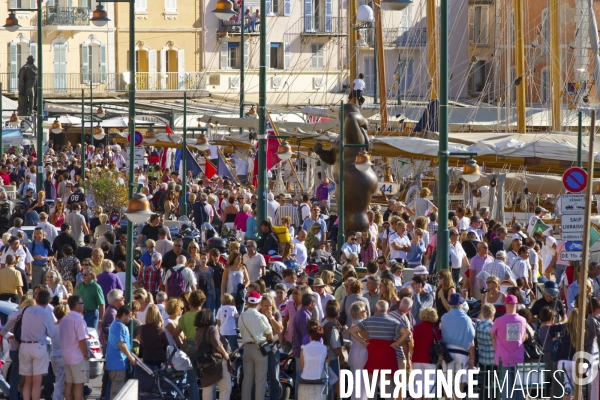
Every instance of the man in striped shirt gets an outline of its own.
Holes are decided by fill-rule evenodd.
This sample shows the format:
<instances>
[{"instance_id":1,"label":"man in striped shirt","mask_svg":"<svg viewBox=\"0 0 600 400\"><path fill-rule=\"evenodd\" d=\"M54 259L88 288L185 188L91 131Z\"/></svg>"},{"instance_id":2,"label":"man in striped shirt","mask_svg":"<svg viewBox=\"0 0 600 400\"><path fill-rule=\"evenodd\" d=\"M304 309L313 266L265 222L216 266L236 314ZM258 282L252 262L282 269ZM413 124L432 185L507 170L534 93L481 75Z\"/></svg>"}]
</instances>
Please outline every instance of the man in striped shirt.
<instances>
[{"instance_id":1,"label":"man in striped shirt","mask_svg":"<svg viewBox=\"0 0 600 400\"><path fill-rule=\"evenodd\" d=\"M282 225L282 218L287 216L291 218L291 223L294 227L298 227L300 225L297 208L291 204L292 200L292 196L287 193L283 195L285 203L278 208L275 212L274 225L278 226Z\"/></svg>"}]
</instances>

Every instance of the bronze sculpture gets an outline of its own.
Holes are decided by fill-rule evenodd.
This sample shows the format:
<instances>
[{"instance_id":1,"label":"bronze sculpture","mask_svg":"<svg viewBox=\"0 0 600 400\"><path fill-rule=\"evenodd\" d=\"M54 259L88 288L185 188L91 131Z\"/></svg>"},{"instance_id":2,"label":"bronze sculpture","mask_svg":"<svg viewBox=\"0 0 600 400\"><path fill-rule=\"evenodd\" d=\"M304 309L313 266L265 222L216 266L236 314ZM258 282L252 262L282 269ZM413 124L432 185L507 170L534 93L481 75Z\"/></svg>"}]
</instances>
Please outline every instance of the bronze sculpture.
<instances>
[{"instance_id":1,"label":"bronze sculpture","mask_svg":"<svg viewBox=\"0 0 600 400\"><path fill-rule=\"evenodd\" d=\"M358 170L354 164L356 156L361 149L353 147L347 147L344 151L344 180L345 184L344 203L345 207L344 211L345 233L346 237L350 231L361 232L369 228L367 213L373 194L377 191L378 181L375 172L371 169L364 172ZM369 140L367 132L368 122L362 115L359 108L356 104L348 103L344 105L344 131L346 144L368 144ZM339 161L340 141L339 136L334 142L331 150L324 150L319 142L314 147L315 152L323 162L333 166L333 176L336 183L336 199L341 199L339 180Z\"/></svg>"},{"instance_id":2,"label":"bronze sculpture","mask_svg":"<svg viewBox=\"0 0 600 400\"><path fill-rule=\"evenodd\" d=\"M35 101L37 94L36 86L38 77L38 69L34 64L34 60L33 56L29 56L25 65L23 65L18 74L19 89L18 90L18 116L27 116L32 114L35 108Z\"/></svg>"}]
</instances>

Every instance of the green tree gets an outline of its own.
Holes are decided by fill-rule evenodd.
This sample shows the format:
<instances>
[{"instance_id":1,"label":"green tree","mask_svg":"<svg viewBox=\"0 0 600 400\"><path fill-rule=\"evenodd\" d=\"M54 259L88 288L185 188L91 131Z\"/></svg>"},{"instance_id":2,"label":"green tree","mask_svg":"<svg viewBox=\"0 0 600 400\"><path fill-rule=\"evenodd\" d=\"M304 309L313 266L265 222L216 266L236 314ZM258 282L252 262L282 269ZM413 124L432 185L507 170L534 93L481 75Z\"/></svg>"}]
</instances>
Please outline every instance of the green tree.
<instances>
[{"instance_id":1,"label":"green tree","mask_svg":"<svg viewBox=\"0 0 600 400\"><path fill-rule=\"evenodd\" d=\"M86 195L90 196L93 200L94 204L102 207L105 213L110 213L114 211L120 212L127 207L128 201L128 192L126 186L119 184L118 180L120 176L120 172L102 170L100 171L95 170L91 171L86 171L87 179L82 185L85 190Z\"/></svg>"}]
</instances>

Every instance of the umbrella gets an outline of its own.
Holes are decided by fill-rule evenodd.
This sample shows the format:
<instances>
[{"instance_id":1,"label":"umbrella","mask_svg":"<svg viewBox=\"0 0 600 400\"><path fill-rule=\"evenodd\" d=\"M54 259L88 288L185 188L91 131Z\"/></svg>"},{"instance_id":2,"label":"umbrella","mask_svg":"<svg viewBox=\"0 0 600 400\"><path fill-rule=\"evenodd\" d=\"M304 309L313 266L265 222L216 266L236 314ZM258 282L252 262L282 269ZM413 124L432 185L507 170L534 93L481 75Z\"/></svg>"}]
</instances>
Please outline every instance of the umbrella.
<instances>
[{"instance_id":1,"label":"umbrella","mask_svg":"<svg viewBox=\"0 0 600 400\"><path fill-rule=\"evenodd\" d=\"M116 128L121 129L128 128L129 121L128 117L123 116L121 117L116 117L104 120L99 124L105 128ZM166 125L160 122L156 123L136 119L135 122L136 125L143 125L145 126L152 125L156 127L163 127Z\"/></svg>"}]
</instances>

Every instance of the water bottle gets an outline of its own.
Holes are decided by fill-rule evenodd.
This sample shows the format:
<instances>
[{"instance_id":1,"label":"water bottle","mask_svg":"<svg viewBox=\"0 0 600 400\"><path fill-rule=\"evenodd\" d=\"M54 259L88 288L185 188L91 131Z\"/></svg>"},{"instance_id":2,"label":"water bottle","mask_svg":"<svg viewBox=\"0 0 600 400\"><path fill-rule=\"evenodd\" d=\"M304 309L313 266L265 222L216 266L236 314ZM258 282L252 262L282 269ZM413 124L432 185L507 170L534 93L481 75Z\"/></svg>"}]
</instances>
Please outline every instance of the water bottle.
<instances>
[{"instance_id":1,"label":"water bottle","mask_svg":"<svg viewBox=\"0 0 600 400\"><path fill-rule=\"evenodd\" d=\"M327 374L324 379L324 389L322 394L327 396L328 395L329 387L329 381L328 374Z\"/></svg>"}]
</instances>

